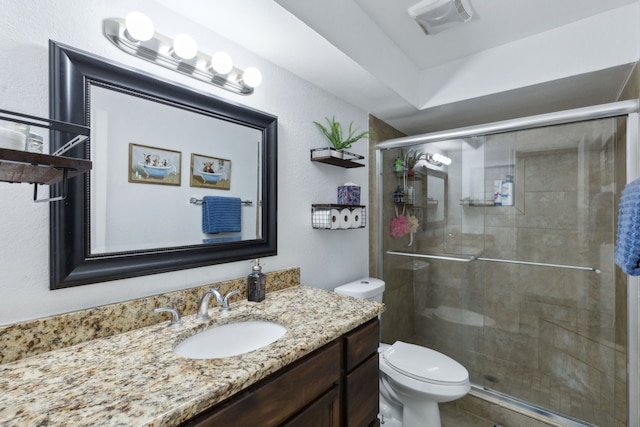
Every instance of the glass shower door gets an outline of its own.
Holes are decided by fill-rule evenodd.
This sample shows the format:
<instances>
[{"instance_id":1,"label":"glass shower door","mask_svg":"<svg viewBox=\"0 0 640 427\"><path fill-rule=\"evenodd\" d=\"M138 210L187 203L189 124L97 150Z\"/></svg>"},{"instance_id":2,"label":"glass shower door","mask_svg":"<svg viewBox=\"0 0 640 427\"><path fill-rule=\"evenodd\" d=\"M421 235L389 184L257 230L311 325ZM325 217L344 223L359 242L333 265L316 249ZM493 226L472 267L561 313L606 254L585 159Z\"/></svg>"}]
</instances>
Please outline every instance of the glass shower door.
<instances>
[{"instance_id":1,"label":"glass shower door","mask_svg":"<svg viewBox=\"0 0 640 427\"><path fill-rule=\"evenodd\" d=\"M617 119L613 118L383 150L383 234L383 276L388 288L384 298L388 308L383 324L383 341L403 340L430 347L460 361L468 370L473 384L588 423L609 427L626 416L616 412L616 399L625 402L626 296L622 285L616 285L613 260L615 198L621 186L616 180ZM422 161L412 172L407 164L415 152L444 155L452 160L449 165ZM397 226L401 216L417 218L418 228L403 235Z\"/></svg>"}]
</instances>

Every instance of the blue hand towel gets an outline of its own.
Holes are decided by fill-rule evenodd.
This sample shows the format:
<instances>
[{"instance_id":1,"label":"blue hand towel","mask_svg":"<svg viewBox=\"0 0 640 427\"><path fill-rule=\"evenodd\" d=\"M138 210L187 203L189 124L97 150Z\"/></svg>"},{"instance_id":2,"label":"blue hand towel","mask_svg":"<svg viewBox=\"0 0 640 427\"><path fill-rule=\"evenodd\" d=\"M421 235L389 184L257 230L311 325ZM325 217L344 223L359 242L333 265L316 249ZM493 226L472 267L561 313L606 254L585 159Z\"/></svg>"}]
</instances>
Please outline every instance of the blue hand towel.
<instances>
[{"instance_id":1,"label":"blue hand towel","mask_svg":"<svg viewBox=\"0 0 640 427\"><path fill-rule=\"evenodd\" d=\"M241 236L234 236L232 237L226 237L212 238L202 239L203 243L208 244L218 243L233 242L239 241L241 240Z\"/></svg>"},{"instance_id":2,"label":"blue hand towel","mask_svg":"<svg viewBox=\"0 0 640 427\"><path fill-rule=\"evenodd\" d=\"M241 199L239 198L212 196L203 196L202 213L202 232L208 234L216 234L222 232L241 232Z\"/></svg>"},{"instance_id":3,"label":"blue hand towel","mask_svg":"<svg viewBox=\"0 0 640 427\"><path fill-rule=\"evenodd\" d=\"M640 276L640 178L626 185L622 192L620 203L617 235L614 260L617 265L627 274L634 276Z\"/></svg>"}]
</instances>

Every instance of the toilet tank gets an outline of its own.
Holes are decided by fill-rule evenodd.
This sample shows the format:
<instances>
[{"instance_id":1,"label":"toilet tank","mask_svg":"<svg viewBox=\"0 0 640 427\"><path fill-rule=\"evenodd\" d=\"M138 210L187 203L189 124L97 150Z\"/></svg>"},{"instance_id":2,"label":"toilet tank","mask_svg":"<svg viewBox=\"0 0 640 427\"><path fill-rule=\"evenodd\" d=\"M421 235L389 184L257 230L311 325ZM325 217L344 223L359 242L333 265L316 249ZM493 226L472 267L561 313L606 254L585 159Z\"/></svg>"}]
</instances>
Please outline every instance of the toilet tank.
<instances>
[{"instance_id":1,"label":"toilet tank","mask_svg":"<svg viewBox=\"0 0 640 427\"><path fill-rule=\"evenodd\" d=\"M366 277L349 283L344 284L335 288L334 291L339 294L352 296L375 301L382 302L383 294L385 287L385 282L379 279L370 277Z\"/></svg>"}]
</instances>

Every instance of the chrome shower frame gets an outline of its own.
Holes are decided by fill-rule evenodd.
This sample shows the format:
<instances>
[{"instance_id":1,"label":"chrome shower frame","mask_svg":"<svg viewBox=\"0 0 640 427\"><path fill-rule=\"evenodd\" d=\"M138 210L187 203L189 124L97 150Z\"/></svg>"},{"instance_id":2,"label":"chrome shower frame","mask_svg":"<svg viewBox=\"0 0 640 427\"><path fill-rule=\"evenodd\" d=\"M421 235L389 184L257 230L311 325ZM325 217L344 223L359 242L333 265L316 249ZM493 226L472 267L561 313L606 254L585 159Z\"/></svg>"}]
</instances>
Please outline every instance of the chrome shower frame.
<instances>
[{"instance_id":1,"label":"chrome shower frame","mask_svg":"<svg viewBox=\"0 0 640 427\"><path fill-rule=\"evenodd\" d=\"M376 146L376 188L382 188L382 150L408 147L416 144L433 143L446 140L488 135L507 132L614 117L627 116L626 157L626 182L628 183L640 177L640 151L639 147L640 127L640 101L636 99L520 118L479 125L398 138L380 142ZM627 395L628 427L640 427L640 328L639 297L640 277L627 275L628 350ZM381 247L378 253L378 277L383 277L383 263L384 249ZM378 234L383 234L382 209L379 209ZM378 191L378 206L382 206L384 199L382 192ZM497 399L508 401L510 397L494 395Z\"/></svg>"}]
</instances>

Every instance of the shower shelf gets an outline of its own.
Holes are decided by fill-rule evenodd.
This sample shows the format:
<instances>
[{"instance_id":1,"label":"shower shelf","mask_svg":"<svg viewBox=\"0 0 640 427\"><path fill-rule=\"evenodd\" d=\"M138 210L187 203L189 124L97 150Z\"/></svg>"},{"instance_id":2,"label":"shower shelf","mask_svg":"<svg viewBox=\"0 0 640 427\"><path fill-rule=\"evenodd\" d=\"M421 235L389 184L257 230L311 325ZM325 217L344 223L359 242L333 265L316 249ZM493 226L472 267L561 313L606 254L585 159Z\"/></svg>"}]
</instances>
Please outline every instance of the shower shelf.
<instances>
[{"instance_id":1,"label":"shower shelf","mask_svg":"<svg viewBox=\"0 0 640 427\"><path fill-rule=\"evenodd\" d=\"M477 200L461 199L459 204L464 207L494 207L496 206L492 200L482 201L484 200Z\"/></svg>"}]
</instances>

